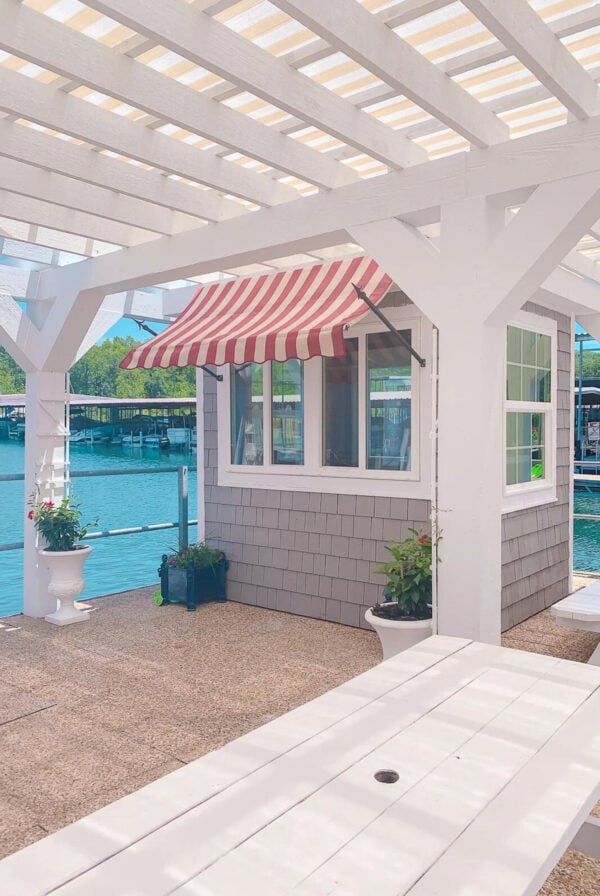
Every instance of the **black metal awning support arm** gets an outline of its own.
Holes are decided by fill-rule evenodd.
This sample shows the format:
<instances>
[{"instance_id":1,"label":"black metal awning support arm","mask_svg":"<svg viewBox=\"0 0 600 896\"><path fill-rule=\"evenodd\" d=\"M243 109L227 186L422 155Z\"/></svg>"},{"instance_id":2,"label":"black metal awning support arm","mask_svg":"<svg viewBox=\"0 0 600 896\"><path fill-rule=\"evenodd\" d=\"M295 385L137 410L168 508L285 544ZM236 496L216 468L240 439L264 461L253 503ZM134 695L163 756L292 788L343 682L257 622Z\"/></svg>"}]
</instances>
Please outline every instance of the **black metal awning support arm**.
<instances>
[{"instance_id":1,"label":"black metal awning support arm","mask_svg":"<svg viewBox=\"0 0 600 896\"><path fill-rule=\"evenodd\" d=\"M219 382L223 381L223 375L217 374L213 371L204 365L200 365L200 369L201 369ZM153 330L145 323L134 318L135 323L137 324L140 329L144 330L154 336L158 335L156 331Z\"/></svg>"},{"instance_id":2,"label":"black metal awning support arm","mask_svg":"<svg viewBox=\"0 0 600 896\"><path fill-rule=\"evenodd\" d=\"M384 324L388 329L398 340L406 348L419 364L422 368L426 366L426 360L419 355L413 348L410 343L394 326L381 311L372 301L360 287L353 283L358 296L367 304L370 309Z\"/></svg>"}]
</instances>

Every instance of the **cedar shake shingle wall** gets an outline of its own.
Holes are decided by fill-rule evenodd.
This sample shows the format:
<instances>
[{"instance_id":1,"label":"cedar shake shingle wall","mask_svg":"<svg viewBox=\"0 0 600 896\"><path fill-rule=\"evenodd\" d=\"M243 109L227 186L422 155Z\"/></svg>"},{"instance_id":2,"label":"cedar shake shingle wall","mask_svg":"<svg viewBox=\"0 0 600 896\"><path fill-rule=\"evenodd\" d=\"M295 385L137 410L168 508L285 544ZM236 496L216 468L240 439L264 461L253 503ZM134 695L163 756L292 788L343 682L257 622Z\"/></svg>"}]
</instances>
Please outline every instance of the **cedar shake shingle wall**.
<instances>
[{"instance_id":1,"label":"cedar shake shingle wall","mask_svg":"<svg viewBox=\"0 0 600 896\"><path fill-rule=\"evenodd\" d=\"M365 628L364 612L381 594L384 578L376 573L377 566L389 557L384 545L391 540L401 540L409 535L409 526L426 531L429 526L429 502L421 500L224 487L217 486L217 450L216 381L205 376L206 478L205 494L207 542L222 547L231 561L228 576L228 595L233 600Z\"/></svg>"},{"instance_id":2,"label":"cedar shake shingle wall","mask_svg":"<svg viewBox=\"0 0 600 896\"><path fill-rule=\"evenodd\" d=\"M541 611L567 595L569 582L570 468L572 449L570 442L570 424L572 384L571 358L572 354L571 321L568 317L530 303L524 309L556 320L558 325L557 379L557 502L503 515L502 574L502 630L506 629Z\"/></svg>"}]
</instances>

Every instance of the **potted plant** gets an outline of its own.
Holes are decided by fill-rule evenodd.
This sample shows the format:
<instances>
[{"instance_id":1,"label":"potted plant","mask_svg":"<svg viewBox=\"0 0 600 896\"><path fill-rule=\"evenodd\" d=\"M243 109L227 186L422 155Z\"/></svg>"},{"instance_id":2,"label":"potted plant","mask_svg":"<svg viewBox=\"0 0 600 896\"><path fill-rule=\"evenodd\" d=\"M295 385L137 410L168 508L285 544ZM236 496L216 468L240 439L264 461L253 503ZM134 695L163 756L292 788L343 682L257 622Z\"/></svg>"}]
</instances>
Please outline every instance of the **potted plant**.
<instances>
[{"instance_id":1,"label":"potted plant","mask_svg":"<svg viewBox=\"0 0 600 896\"><path fill-rule=\"evenodd\" d=\"M366 620L376 631L381 641L384 660L428 637L432 632L432 557L434 543L430 535L410 529L411 535L402 542L391 542L387 547L393 557L377 570L388 577L383 593L384 601L367 610L365 616Z\"/></svg>"},{"instance_id":2,"label":"potted plant","mask_svg":"<svg viewBox=\"0 0 600 896\"><path fill-rule=\"evenodd\" d=\"M97 525L97 520L82 526L80 505L75 503L74 496L65 497L58 503L48 500L43 500L38 494L34 494L29 503L31 509L28 514L44 544L38 549L38 553L45 563L49 572L48 592L59 601L58 609L45 617L46 621L59 625L64 625L87 620L90 613L74 607L74 600L84 588L82 573L84 563L93 548L77 543L86 535L90 525Z\"/></svg>"},{"instance_id":3,"label":"potted plant","mask_svg":"<svg viewBox=\"0 0 600 896\"><path fill-rule=\"evenodd\" d=\"M227 600L226 589L226 574L229 564L224 553L218 549L209 547L202 541L164 555L158 571L161 583L160 592L156 592L155 601L158 605L173 603L185 603L189 611L195 610L198 603L204 603L212 600L223 601Z\"/></svg>"}]
</instances>

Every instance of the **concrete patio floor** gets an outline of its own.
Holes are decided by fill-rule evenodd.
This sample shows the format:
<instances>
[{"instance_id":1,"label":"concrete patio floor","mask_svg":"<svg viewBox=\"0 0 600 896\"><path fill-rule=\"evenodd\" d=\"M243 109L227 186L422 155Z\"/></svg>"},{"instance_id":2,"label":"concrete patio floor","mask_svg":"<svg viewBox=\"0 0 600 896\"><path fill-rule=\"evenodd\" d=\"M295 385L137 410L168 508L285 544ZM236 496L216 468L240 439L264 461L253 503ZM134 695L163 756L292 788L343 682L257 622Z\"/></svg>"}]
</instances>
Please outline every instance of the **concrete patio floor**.
<instances>
[{"instance_id":1,"label":"concrete patio floor","mask_svg":"<svg viewBox=\"0 0 600 896\"><path fill-rule=\"evenodd\" d=\"M151 587L93 600L91 623L60 628L20 615L0 620L0 856L7 855L163 775L366 670L380 660L380 649L374 633L236 603L202 605L196 613L187 613L182 606L155 607ZM508 646L586 662L600 639L600 635L560 629L546 611L506 633L502 641ZM600 896L600 863L569 851L540 892L548 896Z\"/></svg>"}]
</instances>

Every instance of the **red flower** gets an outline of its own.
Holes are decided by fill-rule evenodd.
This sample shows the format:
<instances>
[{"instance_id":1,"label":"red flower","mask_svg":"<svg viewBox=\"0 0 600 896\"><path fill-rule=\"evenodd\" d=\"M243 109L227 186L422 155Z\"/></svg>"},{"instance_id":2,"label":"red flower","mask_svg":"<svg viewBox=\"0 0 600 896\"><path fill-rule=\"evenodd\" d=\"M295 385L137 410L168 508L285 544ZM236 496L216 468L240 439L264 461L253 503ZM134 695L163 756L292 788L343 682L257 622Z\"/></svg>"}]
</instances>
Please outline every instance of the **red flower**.
<instances>
[{"instance_id":1,"label":"red flower","mask_svg":"<svg viewBox=\"0 0 600 896\"><path fill-rule=\"evenodd\" d=\"M54 507L54 503L50 501L45 501L44 504L44 506L48 508L52 508Z\"/></svg>"},{"instance_id":2,"label":"red flower","mask_svg":"<svg viewBox=\"0 0 600 896\"><path fill-rule=\"evenodd\" d=\"M28 514L28 517L31 521L34 517L34 511L32 510L30 510Z\"/></svg>"},{"instance_id":3,"label":"red flower","mask_svg":"<svg viewBox=\"0 0 600 896\"><path fill-rule=\"evenodd\" d=\"M429 543L430 539L428 535L421 535L418 540L421 545L424 545Z\"/></svg>"}]
</instances>

